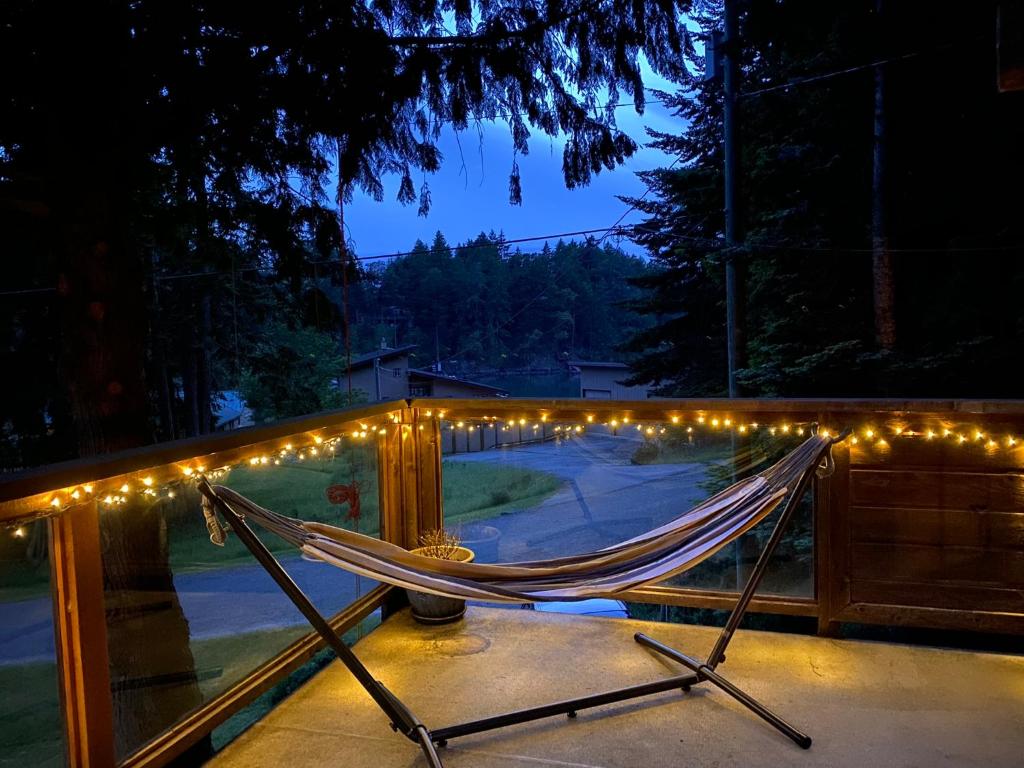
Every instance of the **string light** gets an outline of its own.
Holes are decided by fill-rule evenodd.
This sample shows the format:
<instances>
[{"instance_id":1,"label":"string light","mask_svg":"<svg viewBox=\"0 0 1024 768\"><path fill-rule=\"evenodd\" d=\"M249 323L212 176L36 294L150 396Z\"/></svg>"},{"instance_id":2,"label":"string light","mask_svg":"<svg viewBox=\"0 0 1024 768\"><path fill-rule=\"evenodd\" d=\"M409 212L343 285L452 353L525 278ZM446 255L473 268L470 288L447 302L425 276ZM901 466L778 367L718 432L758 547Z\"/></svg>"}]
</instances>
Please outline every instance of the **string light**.
<instances>
[{"instance_id":1,"label":"string light","mask_svg":"<svg viewBox=\"0 0 1024 768\"><path fill-rule=\"evenodd\" d=\"M382 436L388 432L384 426L359 423L360 429L330 437L319 434L309 435L310 444L298 451L291 441L270 453L240 460L252 467L281 466L289 460L301 461L322 456L332 457L343 436L352 439L366 439L368 430ZM1003 448L1018 449L1018 438L1011 434L997 437L988 434L981 428L972 428L956 432L948 422L935 427L900 424L891 426L892 434L903 439L921 438L935 443L941 438L953 440L959 445L972 441L991 453ZM133 491L140 497L174 499L176 494L166 486L157 490L157 481L151 474L129 482L123 482L116 493L108 493L99 500L109 506L127 504ZM53 510L62 510L91 496L94 491L94 484L84 484L54 493L46 502ZM738 422L730 417L697 415L693 422L717 430L725 428L744 435L763 426L757 422ZM817 429L817 435L830 439L836 432L806 422L763 424L771 435L792 433L802 436ZM677 413L665 414L659 419L643 419L635 425L638 432L649 437L667 434L666 424L679 425L685 417ZM447 428L457 428L472 432L485 426L495 429L501 420L496 416L474 416L467 420L465 416ZM851 435L848 444L852 446L860 445L862 435L880 450L887 450L890 444L869 425ZM584 429L582 424L554 424L552 432L560 435L581 434ZM183 479L207 474L205 466L192 463L179 467ZM537 413L531 426L535 432L553 419L552 413ZM622 424L630 424L633 417L620 415L603 422L614 430ZM522 427L530 423L526 415L508 419L502 428L505 432L517 424ZM390 414L381 418L400 425L401 418ZM581 417L589 424L594 423L596 416L592 412ZM222 467L206 476L227 472L231 467ZM692 436L696 431L692 425L686 427L686 434ZM402 427L405 434L414 427L409 424ZM432 417L434 412L426 410L425 415ZM416 428L423 430L425 424L419 423Z\"/></svg>"}]
</instances>

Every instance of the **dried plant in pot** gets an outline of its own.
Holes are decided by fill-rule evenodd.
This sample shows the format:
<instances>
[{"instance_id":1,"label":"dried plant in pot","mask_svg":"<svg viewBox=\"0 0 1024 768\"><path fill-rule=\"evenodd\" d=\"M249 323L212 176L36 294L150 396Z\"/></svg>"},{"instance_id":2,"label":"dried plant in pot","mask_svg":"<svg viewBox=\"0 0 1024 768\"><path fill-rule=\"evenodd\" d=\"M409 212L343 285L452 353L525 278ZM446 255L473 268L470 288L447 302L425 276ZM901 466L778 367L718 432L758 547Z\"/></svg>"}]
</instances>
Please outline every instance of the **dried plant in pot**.
<instances>
[{"instance_id":1,"label":"dried plant in pot","mask_svg":"<svg viewBox=\"0 0 1024 768\"><path fill-rule=\"evenodd\" d=\"M465 600L410 590L406 590L412 609L412 615L417 621L427 624L441 624L457 621L465 614L466 607ZM472 550L462 546L460 537L455 533L442 529L426 531L419 539L420 547L410 550L414 553L439 559L460 562L472 562L475 556Z\"/></svg>"}]
</instances>

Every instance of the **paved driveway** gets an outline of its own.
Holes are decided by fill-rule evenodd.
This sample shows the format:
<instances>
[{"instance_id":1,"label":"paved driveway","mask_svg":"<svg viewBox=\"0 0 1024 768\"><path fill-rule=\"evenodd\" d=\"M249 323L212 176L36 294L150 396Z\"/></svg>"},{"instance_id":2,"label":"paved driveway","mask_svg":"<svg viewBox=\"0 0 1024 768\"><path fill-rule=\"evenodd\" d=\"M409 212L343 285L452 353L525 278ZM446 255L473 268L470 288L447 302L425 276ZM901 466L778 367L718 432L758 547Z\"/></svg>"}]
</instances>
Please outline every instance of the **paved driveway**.
<instances>
[{"instance_id":1,"label":"paved driveway","mask_svg":"<svg viewBox=\"0 0 1024 768\"><path fill-rule=\"evenodd\" d=\"M613 544L644 532L682 513L708 495L700 486L706 475L706 467L700 464L632 465L629 460L641 441L629 437L589 433L585 437L449 457L445 461L482 462L547 471L563 479L565 483L557 492L539 505L524 510L514 510L483 523L501 532L496 560L507 561L541 558L590 551Z\"/></svg>"}]
</instances>

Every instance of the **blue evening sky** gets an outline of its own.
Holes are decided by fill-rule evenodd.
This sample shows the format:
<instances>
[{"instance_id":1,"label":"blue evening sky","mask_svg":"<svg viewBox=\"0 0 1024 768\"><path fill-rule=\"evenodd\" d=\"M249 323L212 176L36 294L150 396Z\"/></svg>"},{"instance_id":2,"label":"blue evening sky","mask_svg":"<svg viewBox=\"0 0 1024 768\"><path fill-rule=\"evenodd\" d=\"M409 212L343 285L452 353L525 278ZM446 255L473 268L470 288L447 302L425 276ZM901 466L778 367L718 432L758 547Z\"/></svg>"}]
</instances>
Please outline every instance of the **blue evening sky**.
<instances>
[{"instance_id":1,"label":"blue evening sky","mask_svg":"<svg viewBox=\"0 0 1024 768\"><path fill-rule=\"evenodd\" d=\"M451 128L445 131L438 145L444 157L439 172L427 177L433 201L427 217L418 216L416 203L405 207L397 202L398 176L385 178L385 200L378 202L358 191L346 211L346 222L358 256L363 257L408 251L418 238L429 244L439 229L451 244L463 242L482 232L502 232L510 239L567 232L611 226L628 209L615 195L641 195L645 188L634 172L668 165L674 158L646 147L645 125L660 131L680 132L682 124L660 104L648 103L642 117L630 106L617 109L617 125L642 146L632 158L612 171L602 170L587 187L566 190L561 170L563 141L535 133L529 141L530 154L518 158L523 190L521 207L508 204L508 178L512 163L512 146L506 123L487 123L481 143L474 129L460 135L461 149ZM672 92L673 86L645 68L644 85ZM520 245L524 251L540 250L544 241ZM640 249L623 239L620 246L639 254ZM622 224L638 221L641 215L633 211ZM417 189L423 178L414 176Z\"/></svg>"}]
</instances>

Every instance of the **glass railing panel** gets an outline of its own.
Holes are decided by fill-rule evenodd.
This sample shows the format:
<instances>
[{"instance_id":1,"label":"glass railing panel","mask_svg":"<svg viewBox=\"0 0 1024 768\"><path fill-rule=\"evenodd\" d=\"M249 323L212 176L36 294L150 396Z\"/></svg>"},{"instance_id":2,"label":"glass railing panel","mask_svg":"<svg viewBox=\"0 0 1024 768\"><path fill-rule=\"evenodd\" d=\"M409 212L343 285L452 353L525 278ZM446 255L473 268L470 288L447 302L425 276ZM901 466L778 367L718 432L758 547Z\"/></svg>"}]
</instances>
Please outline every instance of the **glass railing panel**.
<instances>
[{"instance_id":1,"label":"glass railing panel","mask_svg":"<svg viewBox=\"0 0 1024 768\"><path fill-rule=\"evenodd\" d=\"M48 546L47 522L39 521L0 527L0 766L14 768L25 766L60 766L66 763L58 682Z\"/></svg>"},{"instance_id":2,"label":"glass railing panel","mask_svg":"<svg viewBox=\"0 0 1024 768\"><path fill-rule=\"evenodd\" d=\"M654 422L602 422L600 415L591 423L542 422L538 420L454 421L443 423L443 483L445 526L457 532L482 562L508 562L588 552L610 546L666 523L733 482L764 469L809 435L810 426L781 419L756 426L735 424L711 426L713 416L691 425ZM762 585L761 593L813 597L813 518L809 493L791 522ZM736 592L770 532L778 511L758 527L691 570L668 581L666 585Z\"/></svg>"},{"instance_id":3,"label":"glass railing panel","mask_svg":"<svg viewBox=\"0 0 1024 768\"><path fill-rule=\"evenodd\" d=\"M101 531L107 592L108 636L118 757L124 757L236 683L310 631L310 626L238 539L229 534L225 547L214 546L209 540L197 490L185 481L139 493L130 488L123 502L101 503ZM325 522L379 537L380 525L377 485L377 448L373 437L263 454L229 468L210 473L213 482L225 485L267 508L291 517ZM319 562L306 561L287 543L253 525L254 529L324 616L332 616L372 589L376 583ZM196 759L213 747L208 740L195 749Z\"/></svg>"}]
</instances>

